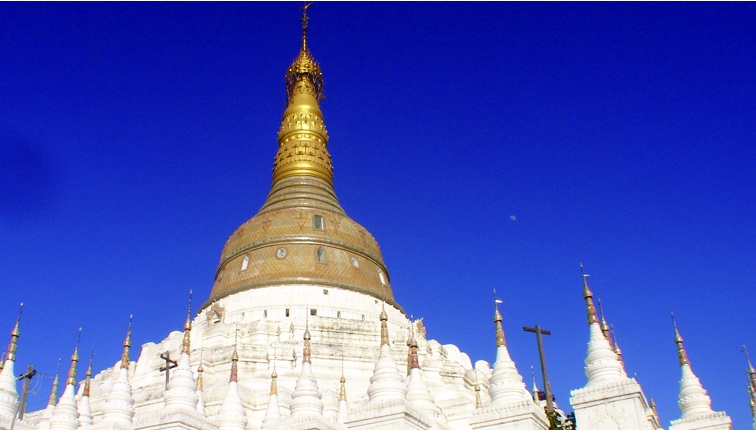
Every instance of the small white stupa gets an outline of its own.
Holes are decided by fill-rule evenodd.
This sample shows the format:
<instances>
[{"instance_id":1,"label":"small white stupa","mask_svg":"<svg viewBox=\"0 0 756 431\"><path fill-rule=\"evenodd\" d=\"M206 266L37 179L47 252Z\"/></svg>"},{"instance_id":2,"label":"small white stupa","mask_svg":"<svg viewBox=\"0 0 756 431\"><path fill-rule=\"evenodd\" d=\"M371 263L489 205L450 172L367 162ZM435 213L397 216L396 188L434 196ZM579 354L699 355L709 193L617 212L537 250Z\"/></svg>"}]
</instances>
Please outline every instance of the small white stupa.
<instances>
[{"instance_id":1,"label":"small white stupa","mask_svg":"<svg viewBox=\"0 0 756 431\"><path fill-rule=\"evenodd\" d=\"M671 421L670 430L720 429L731 429L732 422L729 416L724 412L716 412L712 410L710 398L700 382L699 378L693 373L687 353L683 344L683 339L680 334L673 316L673 321L678 358L681 371L680 389L678 403L681 413L681 418Z\"/></svg>"}]
</instances>

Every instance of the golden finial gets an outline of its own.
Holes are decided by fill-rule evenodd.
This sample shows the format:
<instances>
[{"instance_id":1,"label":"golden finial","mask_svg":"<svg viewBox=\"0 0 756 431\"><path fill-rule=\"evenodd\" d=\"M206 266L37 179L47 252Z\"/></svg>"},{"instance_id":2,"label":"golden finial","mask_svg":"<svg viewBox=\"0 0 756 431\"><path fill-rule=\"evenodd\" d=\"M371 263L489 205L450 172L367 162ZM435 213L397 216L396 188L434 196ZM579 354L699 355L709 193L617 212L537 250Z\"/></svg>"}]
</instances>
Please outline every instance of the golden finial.
<instances>
[{"instance_id":1,"label":"golden finial","mask_svg":"<svg viewBox=\"0 0 756 431\"><path fill-rule=\"evenodd\" d=\"M580 264L581 271L584 287L583 293L583 297L586 301L588 321L588 325L599 322L596 311L593 301L593 294L589 287L588 288L587 277L591 274L585 274L584 269L582 262Z\"/></svg>"},{"instance_id":2,"label":"golden finial","mask_svg":"<svg viewBox=\"0 0 756 431\"><path fill-rule=\"evenodd\" d=\"M57 393L59 382L59 374L60 370L61 358L59 358L53 383L50 396L48 402L48 406L55 406L57 403Z\"/></svg>"},{"instance_id":3,"label":"golden finial","mask_svg":"<svg viewBox=\"0 0 756 431\"><path fill-rule=\"evenodd\" d=\"M92 368L94 352L94 346L92 349L90 356L88 367L85 375L86 377L83 391L81 396L90 396L91 377L93 373Z\"/></svg>"},{"instance_id":4,"label":"golden finial","mask_svg":"<svg viewBox=\"0 0 756 431\"><path fill-rule=\"evenodd\" d=\"M480 392L481 390L478 378L477 368L473 371L475 371L475 383L474 387L475 393L475 408L478 409L482 408L482 402Z\"/></svg>"},{"instance_id":5,"label":"golden finial","mask_svg":"<svg viewBox=\"0 0 756 431\"><path fill-rule=\"evenodd\" d=\"M749 394L751 398L751 403L756 403L756 371L753 366L750 359L747 349L745 345L743 345L743 351L745 355L747 362L747 370L748 382Z\"/></svg>"},{"instance_id":6,"label":"golden finial","mask_svg":"<svg viewBox=\"0 0 756 431\"><path fill-rule=\"evenodd\" d=\"M66 384L69 385L75 386L76 382L77 370L77 364L79 360L78 350L82 328L79 328L78 333L76 345L74 352L71 358L71 364L69 369L68 376Z\"/></svg>"},{"instance_id":7,"label":"golden finial","mask_svg":"<svg viewBox=\"0 0 756 431\"><path fill-rule=\"evenodd\" d=\"M17 345L17 341L20 336L20 330L19 330L21 314L22 314L23 303L21 303L19 307L19 311L16 323L11 333L11 340L8 347L6 359L15 362L16 356Z\"/></svg>"},{"instance_id":8,"label":"golden finial","mask_svg":"<svg viewBox=\"0 0 756 431\"><path fill-rule=\"evenodd\" d=\"M609 327L605 319L602 303L600 298L597 299L599 309L600 319L600 327L606 339L612 344Z\"/></svg>"},{"instance_id":9,"label":"golden finial","mask_svg":"<svg viewBox=\"0 0 756 431\"><path fill-rule=\"evenodd\" d=\"M497 290L493 289L495 308L494 320L496 329L496 347L506 346L505 336L502 323L503 319L498 306L502 301L497 298L496 291Z\"/></svg>"},{"instance_id":10,"label":"golden finial","mask_svg":"<svg viewBox=\"0 0 756 431\"><path fill-rule=\"evenodd\" d=\"M618 357L619 361L624 364L622 357L622 352L618 344L616 334L614 330L614 326L610 324L611 336L612 340L613 338L613 348Z\"/></svg>"},{"instance_id":11,"label":"golden finial","mask_svg":"<svg viewBox=\"0 0 756 431\"><path fill-rule=\"evenodd\" d=\"M683 339L679 332L673 313L671 315L675 332L675 342L677 345L677 350L679 362L680 367L688 363L689 366L689 362L686 351L683 344Z\"/></svg>"},{"instance_id":12,"label":"golden finial","mask_svg":"<svg viewBox=\"0 0 756 431\"><path fill-rule=\"evenodd\" d=\"M121 368L128 369L130 364L129 351L131 344L131 339L132 321L133 315L129 315L129 322L126 337L123 343L123 350L121 360Z\"/></svg>"},{"instance_id":13,"label":"golden finial","mask_svg":"<svg viewBox=\"0 0 756 431\"><path fill-rule=\"evenodd\" d=\"M342 357L341 376L339 380L340 384L339 395L339 401L347 401L346 391L345 384L346 381L344 371L344 353L342 350Z\"/></svg>"},{"instance_id":14,"label":"golden finial","mask_svg":"<svg viewBox=\"0 0 756 431\"><path fill-rule=\"evenodd\" d=\"M660 418L655 401L654 400L652 395L649 405L651 408L654 415L655 417L656 415L657 420L660 420Z\"/></svg>"},{"instance_id":15,"label":"golden finial","mask_svg":"<svg viewBox=\"0 0 756 431\"><path fill-rule=\"evenodd\" d=\"M323 80L322 73L318 64L311 56L307 44L307 33L309 17L307 15L307 10L313 3L309 3L302 6L302 45L298 56L289 68L286 75L287 87L287 104L289 104L294 94L299 93L305 93L313 95L319 101L323 99L323 91L322 93Z\"/></svg>"},{"instance_id":16,"label":"golden finial","mask_svg":"<svg viewBox=\"0 0 756 431\"><path fill-rule=\"evenodd\" d=\"M286 84L286 107L278 135L279 148L275 158L273 169L273 184L288 177L299 176L314 177L324 181L329 185L333 186L333 169L330 155L327 150L328 136L319 103L323 98L323 74L318 64L311 55L307 43L307 28L308 18L306 12L309 4L303 8L302 22L303 26L302 46L298 56L287 70L285 78Z\"/></svg>"},{"instance_id":17,"label":"golden finial","mask_svg":"<svg viewBox=\"0 0 756 431\"><path fill-rule=\"evenodd\" d=\"M307 314L306 321L306 327L303 338L304 339L303 358L303 363L311 363L311 347L310 342L311 338L309 330L309 314Z\"/></svg>"},{"instance_id":18,"label":"golden finial","mask_svg":"<svg viewBox=\"0 0 756 431\"><path fill-rule=\"evenodd\" d=\"M408 342L409 350L410 363L409 368L412 369L416 368L420 368L419 364L418 351L418 344L415 338L414 332L412 326L410 328L410 338Z\"/></svg>"},{"instance_id":19,"label":"golden finial","mask_svg":"<svg viewBox=\"0 0 756 431\"><path fill-rule=\"evenodd\" d=\"M380 344L381 346L385 345L389 345L389 336L387 323L388 317L385 311L385 303L382 303L382 310L379 316L381 323L381 339Z\"/></svg>"},{"instance_id":20,"label":"golden finial","mask_svg":"<svg viewBox=\"0 0 756 431\"><path fill-rule=\"evenodd\" d=\"M203 389L203 374L204 370L203 363L203 350L201 347L200 362L197 371L197 375L196 384L197 390L202 391Z\"/></svg>"},{"instance_id":21,"label":"golden finial","mask_svg":"<svg viewBox=\"0 0 756 431\"><path fill-rule=\"evenodd\" d=\"M184 333L182 343L181 353L190 354L190 344L191 320L191 311L192 295L192 291L190 288L189 294L189 298L187 316L184 327Z\"/></svg>"},{"instance_id":22,"label":"golden finial","mask_svg":"<svg viewBox=\"0 0 756 431\"><path fill-rule=\"evenodd\" d=\"M239 358L237 350L238 328L238 326L235 331L235 342L231 360L232 360L231 369L230 382L238 382L238 365L237 365Z\"/></svg>"}]
</instances>

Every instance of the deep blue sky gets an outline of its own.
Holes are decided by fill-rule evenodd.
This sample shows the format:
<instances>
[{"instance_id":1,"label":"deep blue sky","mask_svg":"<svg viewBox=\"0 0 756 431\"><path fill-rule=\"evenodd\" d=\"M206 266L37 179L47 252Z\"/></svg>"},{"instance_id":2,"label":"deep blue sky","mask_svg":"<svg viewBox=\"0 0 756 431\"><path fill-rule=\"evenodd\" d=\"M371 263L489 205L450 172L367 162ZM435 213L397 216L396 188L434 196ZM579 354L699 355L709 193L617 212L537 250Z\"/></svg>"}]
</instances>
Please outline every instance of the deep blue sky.
<instances>
[{"instance_id":1,"label":"deep blue sky","mask_svg":"<svg viewBox=\"0 0 756 431\"><path fill-rule=\"evenodd\" d=\"M310 10L310 45L325 74L327 99L321 104L329 132L336 191L347 214L372 232L381 245L396 297L409 314L425 318L429 337L458 346L474 359L495 359L491 290L499 290L510 352L528 383L531 365L538 367L535 337L520 328L539 324L553 332L545 341L552 385L561 406L568 409L569 391L583 386L587 330L579 266L584 261L591 285L616 331L629 371L656 400L665 427L676 417L679 373L669 313L674 310L695 371L712 397L714 410L727 410L738 429L751 427L741 345L756 346L753 312L756 278L756 144L756 5L752 3L533 4L525 3L316 3ZM235 228L255 214L267 195L285 97L283 74L299 50L299 3L74 3L1 3L0 14L0 343L6 344L20 301L25 302L17 370L33 362L42 374L52 375L58 356L68 365L78 326L83 327L82 350L95 346L98 371L117 362L129 313L134 313L134 348L182 328L188 289L195 290L195 310L208 297L222 245ZM44 377L29 407L44 407L51 381Z\"/></svg>"}]
</instances>

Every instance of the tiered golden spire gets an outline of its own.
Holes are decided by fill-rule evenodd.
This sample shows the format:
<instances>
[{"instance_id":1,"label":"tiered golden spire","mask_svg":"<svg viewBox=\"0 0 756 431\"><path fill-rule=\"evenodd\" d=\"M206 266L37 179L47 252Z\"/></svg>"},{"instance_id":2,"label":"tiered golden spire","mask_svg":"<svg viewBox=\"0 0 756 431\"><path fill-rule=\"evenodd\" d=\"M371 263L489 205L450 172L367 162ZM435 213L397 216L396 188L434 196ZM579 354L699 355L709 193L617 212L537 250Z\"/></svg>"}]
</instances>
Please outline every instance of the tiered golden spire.
<instances>
[{"instance_id":1,"label":"tiered golden spire","mask_svg":"<svg viewBox=\"0 0 756 431\"><path fill-rule=\"evenodd\" d=\"M600 298L597 299L599 309L600 319L600 325L602 332L607 340L609 341L610 345L613 345L612 338L610 332L609 325L607 324L603 310L602 303Z\"/></svg>"},{"instance_id":2,"label":"tiered golden spire","mask_svg":"<svg viewBox=\"0 0 756 431\"><path fill-rule=\"evenodd\" d=\"M682 366L686 364L690 365L688 358L687 353L683 344L683 339L679 332L673 313L671 315L675 332L675 342L677 346L677 352L679 361L679 365Z\"/></svg>"},{"instance_id":3,"label":"tiered golden spire","mask_svg":"<svg viewBox=\"0 0 756 431\"><path fill-rule=\"evenodd\" d=\"M8 347L7 352L6 360L10 360L15 362L16 356L17 345L17 341L20 336L20 332L19 328L20 324L20 320L22 312L23 303L21 303L19 307L19 311L16 323L11 333L11 340Z\"/></svg>"},{"instance_id":4,"label":"tiered golden spire","mask_svg":"<svg viewBox=\"0 0 756 431\"><path fill-rule=\"evenodd\" d=\"M127 333L125 339L123 343L123 350L121 360L121 368L128 369L130 364L129 351L131 344L131 339L132 321L133 315L129 315L129 323Z\"/></svg>"},{"instance_id":5,"label":"tiered golden spire","mask_svg":"<svg viewBox=\"0 0 756 431\"><path fill-rule=\"evenodd\" d=\"M232 355L231 371L230 378L229 382L238 382L238 362L239 358L237 350L238 338L238 326L235 329L235 340L234 349Z\"/></svg>"},{"instance_id":6,"label":"tiered golden spire","mask_svg":"<svg viewBox=\"0 0 756 431\"><path fill-rule=\"evenodd\" d=\"M61 358L59 358L57 364L55 376L52 387L49 399L48 400L48 406L55 406L57 403L57 394L59 382L59 374L60 370Z\"/></svg>"},{"instance_id":7,"label":"tiered golden spire","mask_svg":"<svg viewBox=\"0 0 756 431\"><path fill-rule=\"evenodd\" d=\"M479 384L476 380L475 386L474 384L475 396L475 408L478 409L482 407L482 402L480 393L481 389Z\"/></svg>"},{"instance_id":8,"label":"tiered golden spire","mask_svg":"<svg viewBox=\"0 0 756 431\"><path fill-rule=\"evenodd\" d=\"M191 288L189 292L189 296L187 316L184 327L184 333L182 342L181 353L190 354L190 335L192 327L191 322L191 314L192 292Z\"/></svg>"},{"instance_id":9,"label":"tiered golden spire","mask_svg":"<svg viewBox=\"0 0 756 431\"><path fill-rule=\"evenodd\" d=\"M747 372L748 382L747 386L749 397L749 404L754 421L756 421L756 371L753 366L751 362L745 344L743 347L743 351L746 357L747 363Z\"/></svg>"},{"instance_id":10,"label":"tiered golden spire","mask_svg":"<svg viewBox=\"0 0 756 431\"><path fill-rule=\"evenodd\" d=\"M86 377L83 391L82 396L90 397L91 378L93 371L92 365L93 361L94 352L94 348L93 346L91 353L87 370L85 375Z\"/></svg>"},{"instance_id":11,"label":"tiered golden spire","mask_svg":"<svg viewBox=\"0 0 756 431\"><path fill-rule=\"evenodd\" d=\"M382 310L379 317L381 322L381 346L389 344L389 339L387 322L388 318L387 314L385 310L385 302L382 306Z\"/></svg>"},{"instance_id":12,"label":"tiered golden spire","mask_svg":"<svg viewBox=\"0 0 756 431\"><path fill-rule=\"evenodd\" d=\"M201 350L200 361L200 363L198 367L197 372L196 386L198 391L203 391L203 374L204 370L203 363L203 350Z\"/></svg>"},{"instance_id":13,"label":"tiered golden spire","mask_svg":"<svg viewBox=\"0 0 756 431\"><path fill-rule=\"evenodd\" d=\"M78 350L80 341L81 332L82 328L79 328L78 333L76 345L74 352L71 358L71 364L69 369L68 376L66 384L68 385L75 386L76 384L77 368L77 364L79 360Z\"/></svg>"},{"instance_id":14,"label":"tiered golden spire","mask_svg":"<svg viewBox=\"0 0 756 431\"><path fill-rule=\"evenodd\" d=\"M273 183L294 176L305 176L318 178L326 182L329 186L333 186L332 164L330 155L327 150L328 136L319 103L323 98L323 75L318 64L310 54L307 44L307 31L308 21L307 10L311 4L306 4L302 9L302 45L299 54L287 71L286 78L287 107L284 113L278 136L279 147L273 167Z\"/></svg>"},{"instance_id":15,"label":"tiered golden spire","mask_svg":"<svg viewBox=\"0 0 756 431\"><path fill-rule=\"evenodd\" d=\"M496 347L506 346L506 342L502 322L503 318L499 310L498 304L502 302L498 298L497 300L495 288L493 291L494 296L495 308L494 320L496 328Z\"/></svg>"},{"instance_id":16,"label":"tiered golden spire","mask_svg":"<svg viewBox=\"0 0 756 431\"><path fill-rule=\"evenodd\" d=\"M596 311L593 301L593 294L589 287L587 282L587 278L589 275L584 272L584 268L582 263L580 263L581 272L584 286L583 297L586 302L588 322L588 325L599 322Z\"/></svg>"},{"instance_id":17,"label":"tiered golden spire","mask_svg":"<svg viewBox=\"0 0 756 431\"><path fill-rule=\"evenodd\" d=\"M339 380L340 384L339 395L339 401L347 401L346 389L345 384L346 381L344 371L344 359L343 350L342 352L342 359L341 376Z\"/></svg>"},{"instance_id":18,"label":"tiered golden spire","mask_svg":"<svg viewBox=\"0 0 756 431\"><path fill-rule=\"evenodd\" d=\"M418 352L418 344L415 338L414 332L411 325L410 330L410 338L408 342L409 350L409 369L420 369L419 363Z\"/></svg>"},{"instance_id":19,"label":"tiered golden spire","mask_svg":"<svg viewBox=\"0 0 756 431\"><path fill-rule=\"evenodd\" d=\"M303 363L311 363L311 346L310 342L311 338L309 330L309 314L306 320L306 327L303 338L304 339L303 356Z\"/></svg>"},{"instance_id":20,"label":"tiered golden spire","mask_svg":"<svg viewBox=\"0 0 756 431\"><path fill-rule=\"evenodd\" d=\"M649 405L650 407L651 408L654 415L660 423L660 418L655 401L654 400L652 395Z\"/></svg>"},{"instance_id":21,"label":"tiered golden spire","mask_svg":"<svg viewBox=\"0 0 756 431\"><path fill-rule=\"evenodd\" d=\"M622 351L618 344L616 334L614 330L614 326L610 325L611 334L613 341L613 348L614 350L617 355L619 361L624 364L622 357Z\"/></svg>"},{"instance_id":22,"label":"tiered golden spire","mask_svg":"<svg viewBox=\"0 0 756 431\"><path fill-rule=\"evenodd\" d=\"M277 390L277 378L278 376L276 370L275 365L274 363L274 368L272 374L271 373L271 378L270 395L276 395L278 391Z\"/></svg>"}]
</instances>

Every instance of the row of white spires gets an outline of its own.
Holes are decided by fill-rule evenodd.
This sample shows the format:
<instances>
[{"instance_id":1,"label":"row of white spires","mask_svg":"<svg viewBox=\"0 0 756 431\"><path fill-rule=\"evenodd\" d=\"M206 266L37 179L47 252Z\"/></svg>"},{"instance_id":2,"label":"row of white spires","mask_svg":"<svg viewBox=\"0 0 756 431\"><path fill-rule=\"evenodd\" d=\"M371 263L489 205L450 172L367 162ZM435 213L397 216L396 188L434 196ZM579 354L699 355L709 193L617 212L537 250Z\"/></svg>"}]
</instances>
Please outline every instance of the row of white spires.
<instances>
[{"instance_id":1,"label":"row of white spires","mask_svg":"<svg viewBox=\"0 0 756 431\"><path fill-rule=\"evenodd\" d=\"M166 389L164 414L180 413L194 417L195 421L209 428L244 429L247 424L247 415L238 391L238 355L235 347L231 359L231 371L227 390L216 423L205 417L202 378L203 368L201 362L195 375L190 367L190 347L191 315L189 311L185 325L181 354ZM380 313L381 329L381 348L368 388L368 402L366 407L384 407L393 403L409 403L432 426L443 427L444 417L423 379L418 358L418 345L412 332L408 344L408 373L406 379L399 371L390 351L387 321L385 310ZM489 385L490 405L485 407L481 401L479 384L475 384L475 412L526 404L539 424L548 427L548 418L544 415L534 387L532 396L525 387L522 378L508 352L497 301L494 319L496 327L497 355ZM602 312L600 320L594 306L593 297L584 273L583 280L590 335L585 369L588 380L586 386L573 394L630 381L625 371L620 348L612 336ZM50 399L41 419L36 425L37 429L76 429L93 427L93 417L89 404L90 380L92 373L91 359L81 391L77 395L75 390L78 358L78 340L69 369L64 392L56 404L58 379L56 374ZM705 419L701 425L711 424L711 418L717 418L720 424L729 426L731 422L724 412L713 412L710 398L693 371L678 328L674 323L675 336L681 373L678 403L681 410L681 418L672 422L672 428L696 429L696 422ZM129 357L131 326L130 320L118 374L106 398L106 406L103 417L97 428L132 429L135 409L129 377ZM304 347L301 373L291 396L290 416L292 420L323 416L323 402L311 364L310 332L308 326L304 333ZM19 312L0 376L0 428L29 425L17 420L19 402L14 371L15 355L18 344L21 310ZM278 401L277 375L274 367L271 377L270 396L262 427L281 426L288 419L282 416ZM342 370L337 417L330 419L337 428L344 427L349 419L344 375ZM756 429L756 373L746 353L750 405ZM648 406L648 421L652 428L661 428L653 399Z\"/></svg>"}]
</instances>

